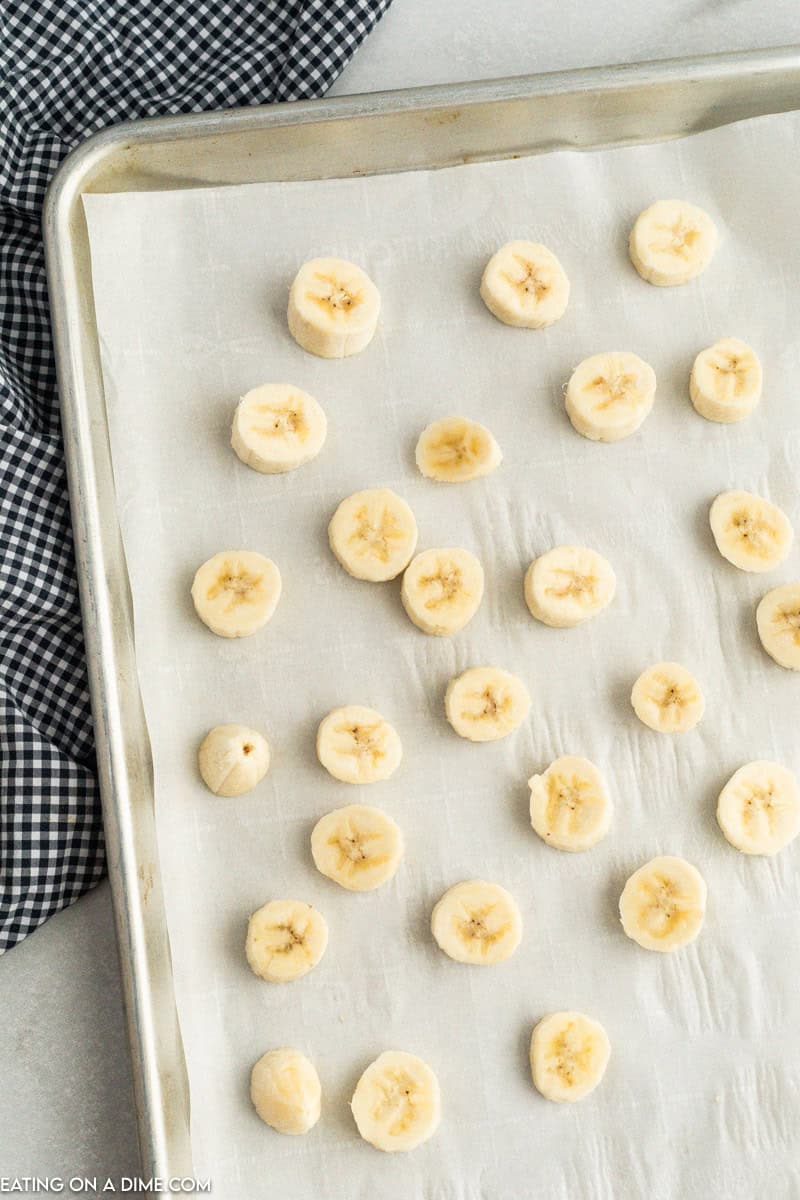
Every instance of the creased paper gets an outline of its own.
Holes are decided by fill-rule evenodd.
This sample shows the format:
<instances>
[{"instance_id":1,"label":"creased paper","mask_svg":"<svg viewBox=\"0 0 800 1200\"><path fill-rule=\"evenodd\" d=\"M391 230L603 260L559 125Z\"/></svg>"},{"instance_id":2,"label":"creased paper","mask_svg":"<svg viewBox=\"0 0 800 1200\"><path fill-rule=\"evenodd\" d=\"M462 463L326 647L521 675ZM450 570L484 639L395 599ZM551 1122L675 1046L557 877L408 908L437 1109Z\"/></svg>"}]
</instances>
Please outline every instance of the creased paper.
<instances>
[{"instance_id":1,"label":"creased paper","mask_svg":"<svg viewBox=\"0 0 800 1200\"><path fill-rule=\"evenodd\" d=\"M765 756L800 770L800 679L767 659L755 637L754 606L768 587L800 577L800 550L767 578L738 573L715 552L706 513L717 492L736 487L768 495L800 527L798 117L780 115L653 147L574 153L373 178L85 197L118 503L134 599L138 665L155 765L157 821L180 1021L188 1059L196 1172L213 1178L215 1200L586 1200L787 1197L797 1194L800 1015L797 845L774 859L745 858L725 843L713 816L719 788L744 761ZM326 525L339 500L354 490L391 486L413 506L423 547L463 545L482 559L488 585L478 616L454 639L426 638L404 616L396 583L372 586L347 577L327 548ZM288 286L302 261L322 253L350 258L370 272L384 298L380 329L366 353L341 363L313 359L292 342L284 320ZM411 1155L383 1156L359 1139L347 1105L360 1071L384 1048L408 1049L428 1060L440 1079L445 1113L439 1135ZM228 446L236 398L263 381L292 381L318 398L329 418L329 437L319 459L291 474L267 478L245 468ZM681 854L700 868L709 886L708 918L698 942L673 956L647 953L623 936L616 902L628 873L657 853ZM562 387L578 360L605 349L633 350L656 368L655 409L635 437L608 447L578 437L564 414ZM564 753L587 755L604 771L616 808L611 834L589 853L570 855L545 846L529 828L527 777ZM314 870L309 834L320 814L352 801L383 806L406 832L407 858L392 882L373 894L347 894ZM266 553L280 565L285 588L275 617L259 635L233 642L216 638L195 618L188 593L195 568L217 550L243 547ZM445 958L428 935L430 909L448 885L471 876L498 881L515 895L524 916L523 944L505 965L474 970ZM483 264L499 245L517 236L542 241L559 255L573 286L566 317L546 331L511 330L490 317L477 294ZM708 272L685 288L651 288L629 266L625 238L638 212L656 199L678 196L709 210L722 241ZM531 1087L527 1047L534 1022L555 1008L580 1008L604 1023L613 1049L603 1086L577 1106L549 1105ZM563 632L533 622L523 602L522 577L530 560L556 543L592 545L611 560L620 582L613 606L584 626ZM249 971L243 950L248 913L272 897L302 898L320 908L330 924L330 946L319 967L293 985L266 985ZM347 702L375 706L401 731L405 762L391 781L358 790L330 779L314 759L315 726L330 708ZM529 723L506 741L478 746L457 738L444 720L443 691L455 672L491 662L523 677L534 699ZM249 1068L266 1049L298 1046L316 1063L323 1085L323 1118L306 1138L280 1137L258 1122L248 1100ZM727 427L703 421L688 402L688 373L697 351L728 334L755 346L766 370L763 403L749 420ZM488 424L505 453L494 476L463 486L436 485L417 474L413 448L430 420L458 412ZM255 793L232 801L211 797L196 775L196 746L213 724L248 722L270 738L274 765ZM708 714L694 733L657 736L637 721L628 702L633 679L657 659L680 660L702 681Z\"/></svg>"}]
</instances>

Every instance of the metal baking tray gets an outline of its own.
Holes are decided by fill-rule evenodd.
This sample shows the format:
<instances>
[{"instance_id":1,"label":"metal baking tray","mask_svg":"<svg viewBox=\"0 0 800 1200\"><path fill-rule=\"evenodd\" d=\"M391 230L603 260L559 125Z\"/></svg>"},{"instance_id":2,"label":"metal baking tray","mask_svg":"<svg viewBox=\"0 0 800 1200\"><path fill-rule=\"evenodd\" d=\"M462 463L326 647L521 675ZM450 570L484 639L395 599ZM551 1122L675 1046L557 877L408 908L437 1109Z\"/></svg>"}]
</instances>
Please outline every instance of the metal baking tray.
<instances>
[{"instance_id":1,"label":"metal baking tray","mask_svg":"<svg viewBox=\"0 0 800 1200\"><path fill-rule=\"evenodd\" d=\"M192 1174L189 1093L173 991L171 961L158 863L151 756L137 678L131 600L116 507L93 298L89 245L81 195L90 192L148 191L258 182L338 177L445 167L474 161L665 140L755 116L800 108L800 46L773 50L583 70L141 121L115 126L93 136L67 158L50 185L44 209L44 233L77 564L87 649L107 847L132 1057L143 1173L165 1178Z\"/></svg>"}]
</instances>

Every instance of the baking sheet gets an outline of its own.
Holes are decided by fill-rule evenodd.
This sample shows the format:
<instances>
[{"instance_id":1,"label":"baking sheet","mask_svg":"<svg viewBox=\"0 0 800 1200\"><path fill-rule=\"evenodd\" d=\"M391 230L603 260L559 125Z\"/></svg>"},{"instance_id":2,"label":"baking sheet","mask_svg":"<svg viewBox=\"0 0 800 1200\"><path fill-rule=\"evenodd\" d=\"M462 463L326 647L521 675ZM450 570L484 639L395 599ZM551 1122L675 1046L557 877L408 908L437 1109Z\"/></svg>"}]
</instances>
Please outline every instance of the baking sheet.
<instances>
[{"instance_id":1,"label":"baking sheet","mask_svg":"<svg viewBox=\"0 0 800 1200\"><path fill-rule=\"evenodd\" d=\"M793 1114L800 1090L796 848L764 862L738 856L715 828L715 796L733 770L752 757L773 757L799 769L797 678L763 656L754 633L753 607L766 588L800 575L799 551L772 577L746 577L715 555L706 510L716 492L735 486L765 493L800 523L795 292L799 276L797 116L768 117L670 144L352 180L85 197L116 486L134 602L139 672L154 756L158 831L178 1007L189 1071L196 1173L213 1177L215 1196L409 1200L635 1197L791 1195L798 1185ZM480 613L454 640L427 639L403 615L398 583L372 586L348 578L327 550L326 521L343 495L370 485L394 486L414 508L424 546L462 544L482 558L488 582ZM306 356L285 330L286 291L300 262L326 252L350 258L368 269L384 296L381 328L365 354L337 364ZM439 1074L445 1110L439 1135L410 1156L384 1157L360 1141L346 1105L362 1068L390 1046L419 1053ZM329 415L329 440L317 461L285 477L263 477L242 466L227 444L237 396L266 379L292 381L316 395ZM700 940L674 957L646 954L621 934L615 904L627 874L654 853L682 853L709 881L709 913ZM596 446L575 434L564 414L560 387L581 357L610 348L632 349L654 365L659 383L655 409L637 436L615 446ZM528 827L526 778L561 753L587 754L605 771L617 808L611 835L586 855L567 856L543 845ZM354 800L384 806L405 829L407 859L391 884L365 897L344 892L315 872L307 843L319 815ZM526 937L512 960L491 970L468 969L442 956L427 933L430 907L451 882L479 875L507 885L522 907ZM546 332L511 331L491 318L476 293L485 258L511 236L544 240L562 259L574 289L566 317ZM273 621L252 639L217 640L194 616L188 592L195 567L216 550L242 546L268 553L282 569L285 590ZM626 232L641 207L674 194L709 208L723 237L711 269L686 289L653 289L640 280L626 260ZM551 1106L532 1089L526 1059L531 1025L548 1010L580 1007L605 1023L614 1049L603 1087L578 1106ZM614 606L581 629L552 631L529 618L521 578L532 556L566 541L586 542L610 557L620 581ZM327 916L332 939L321 965L294 985L271 986L253 977L242 954L247 915L269 897L305 898ZM314 758L314 729L326 710L351 701L378 707L400 730L406 759L392 781L357 790L329 779ZM443 717L443 690L453 673L489 661L523 676L534 698L529 725L497 745L475 746L455 737ZM751 341L765 362L765 400L751 420L728 428L703 422L689 405L685 384L695 352L726 333ZM249 1067L268 1047L299 1046L315 1061L323 1083L323 1119L306 1139L284 1139L259 1123L247 1099ZM491 478L458 488L435 485L416 474L412 448L423 425L454 411L485 421L504 448L504 464ZM682 660L701 678L709 706L702 726L677 740L656 736L637 723L626 698L636 674L659 657ZM210 726L235 719L264 730L274 750L270 775L250 797L213 799L195 775L196 745Z\"/></svg>"}]
</instances>

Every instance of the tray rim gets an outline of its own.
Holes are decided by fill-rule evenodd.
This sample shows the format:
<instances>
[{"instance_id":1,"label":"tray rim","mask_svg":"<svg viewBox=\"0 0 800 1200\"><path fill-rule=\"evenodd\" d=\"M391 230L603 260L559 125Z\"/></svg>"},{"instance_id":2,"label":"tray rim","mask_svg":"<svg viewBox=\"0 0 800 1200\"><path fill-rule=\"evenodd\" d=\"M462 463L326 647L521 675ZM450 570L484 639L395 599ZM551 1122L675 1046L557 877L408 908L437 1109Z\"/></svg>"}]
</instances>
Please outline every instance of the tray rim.
<instances>
[{"instance_id":1,"label":"tray rim","mask_svg":"<svg viewBox=\"0 0 800 1200\"><path fill-rule=\"evenodd\" d=\"M155 116L114 124L91 135L65 157L48 187L44 212L44 229L55 227L52 219L100 160L126 148L125 143L142 145L197 136L210 137L280 125L294 125L417 110L458 107L567 93L622 90L649 85L686 84L699 79L735 80L744 73L771 73L800 66L800 43L761 50L746 50L597 67L580 68L390 90L161 117Z\"/></svg>"},{"instance_id":2,"label":"tray rim","mask_svg":"<svg viewBox=\"0 0 800 1200\"><path fill-rule=\"evenodd\" d=\"M192 1174L189 1092L174 996L166 921L160 884L153 807L152 764L136 674L131 608L125 561L113 497L113 483L90 273L87 278L88 240L81 199L103 172L135 148L311 124L325 125L350 118L371 118L570 95L623 93L644 87L685 87L697 83L733 84L745 77L792 74L796 89L789 107L800 108L800 45L429 86L130 121L98 131L75 148L61 164L46 192L43 214L43 231L76 562L86 644L108 863L132 1064L140 1155L144 1172L163 1179ZM187 180L184 187L214 186L211 181ZM138 725L129 741L131 706Z\"/></svg>"}]
</instances>

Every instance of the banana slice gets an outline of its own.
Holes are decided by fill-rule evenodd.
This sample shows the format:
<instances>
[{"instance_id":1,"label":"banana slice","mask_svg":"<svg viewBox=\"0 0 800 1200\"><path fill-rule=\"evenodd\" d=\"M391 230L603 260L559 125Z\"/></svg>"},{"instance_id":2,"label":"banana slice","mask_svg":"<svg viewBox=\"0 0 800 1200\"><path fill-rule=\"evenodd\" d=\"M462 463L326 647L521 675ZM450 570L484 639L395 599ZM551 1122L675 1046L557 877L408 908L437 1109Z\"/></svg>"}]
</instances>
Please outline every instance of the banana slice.
<instances>
[{"instance_id":1,"label":"banana slice","mask_svg":"<svg viewBox=\"0 0 800 1200\"><path fill-rule=\"evenodd\" d=\"M198 617L218 636L232 638L249 636L266 624L274 614L280 597L282 584L279 569L273 561L257 553L239 550L218 553L204 563L196 572L191 591L192 598Z\"/></svg>"},{"instance_id":2,"label":"banana slice","mask_svg":"<svg viewBox=\"0 0 800 1200\"><path fill-rule=\"evenodd\" d=\"M679 664L671 662L661 662L647 669L637 679L632 689L631 702L636 714L643 723L656 732L673 733L688 731L698 724L704 714L705 702L699 684L687 669Z\"/></svg>"},{"instance_id":3,"label":"banana slice","mask_svg":"<svg viewBox=\"0 0 800 1200\"><path fill-rule=\"evenodd\" d=\"M531 614L537 619L551 627L572 627L598 614L612 601L616 588L616 576L609 562L594 550L584 547L566 545L556 547L533 561L526 572L524 583L525 599Z\"/></svg>"},{"instance_id":4,"label":"banana slice","mask_svg":"<svg viewBox=\"0 0 800 1200\"><path fill-rule=\"evenodd\" d=\"M778 507L762 497L743 491L729 491L718 495L711 506L709 518L712 531L719 553L736 567L749 572L765 572L773 569L785 560L791 549L793 541L793 529L785 513Z\"/></svg>"},{"instance_id":5,"label":"banana slice","mask_svg":"<svg viewBox=\"0 0 800 1200\"><path fill-rule=\"evenodd\" d=\"M535 775L527 781L531 790L530 811L532 828L544 841L558 849L568 851L583 851L597 844L610 830L612 807L602 776L596 766L586 758L575 756L564 756L555 760L542 775Z\"/></svg>"},{"instance_id":6,"label":"banana slice","mask_svg":"<svg viewBox=\"0 0 800 1200\"><path fill-rule=\"evenodd\" d=\"M249 921L246 942L246 955L250 966L255 974L270 982L287 982L301 977L310 971L322 958L328 944L328 927L322 915L307 903L294 900L276 900L269 902L252 914Z\"/></svg>"},{"instance_id":7,"label":"banana slice","mask_svg":"<svg viewBox=\"0 0 800 1200\"><path fill-rule=\"evenodd\" d=\"M708 420L723 423L738 422L751 414L760 401L762 390L762 366L755 352L745 342L729 337L720 340L698 354L694 362L690 377L690 397L697 412Z\"/></svg>"},{"instance_id":8,"label":"banana slice","mask_svg":"<svg viewBox=\"0 0 800 1200\"><path fill-rule=\"evenodd\" d=\"M349 891L372 891L393 877L403 856L404 842L401 830L387 814L376 808L362 805L351 805L329 812L318 821L311 835L311 851L317 870Z\"/></svg>"},{"instance_id":9,"label":"banana slice","mask_svg":"<svg viewBox=\"0 0 800 1200\"><path fill-rule=\"evenodd\" d=\"M253 789L267 773L270 763L270 753L267 741L260 733L243 725L229 724L215 727L207 735L199 748L198 763L201 776L209 789L216 795L228 797L241 795Z\"/></svg>"},{"instance_id":10,"label":"banana slice","mask_svg":"<svg viewBox=\"0 0 800 1200\"><path fill-rule=\"evenodd\" d=\"M753 761L737 770L722 790L717 805L717 820L726 839L743 854L774 856L800 834L800 791L796 777L789 769L771 761Z\"/></svg>"},{"instance_id":11,"label":"banana slice","mask_svg":"<svg viewBox=\"0 0 800 1200\"><path fill-rule=\"evenodd\" d=\"M290 332L302 348L322 358L342 358L359 353L369 344L376 330L380 309L380 294L369 276L359 267L345 260L333 258L316 258L301 267L290 289L287 318Z\"/></svg>"},{"instance_id":12,"label":"banana slice","mask_svg":"<svg viewBox=\"0 0 800 1200\"><path fill-rule=\"evenodd\" d=\"M603 1078L610 1056L610 1043L605 1030L599 1022L580 1012L564 1011L547 1015L534 1027L530 1047L530 1063L534 1085L545 1098L557 1102L574 1102L580 1100L596 1088Z\"/></svg>"},{"instance_id":13,"label":"banana slice","mask_svg":"<svg viewBox=\"0 0 800 1200\"><path fill-rule=\"evenodd\" d=\"M306 1134L318 1121L321 1113L321 1085L316 1069L306 1056L296 1049L282 1048L266 1052L252 1068L250 1090L251 1100L260 1119L278 1132L290 1135Z\"/></svg>"},{"instance_id":14,"label":"banana slice","mask_svg":"<svg viewBox=\"0 0 800 1200\"><path fill-rule=\"evenodd\" d=\"M320 405L311 395L289 384L265 384L248 392L241 400L235 412L232 429L231 444L237 455L246 465L259 472L269 474L291 471L313 459L321 449L327 436L327 419Z\"/></svg>"},{"instance_id":15,"label":"banana slice","mask_svg":"<svg viewBox=\"0 0 800 1200\"><path fill-rule=\"evenodd\" d=\"M464 549L450 548L427 550L417 555L411 562L404 573L401 590L401 599L406 612L413 623L425 633L438 636L449 636L464 628L476 613L482 599L484 588L484 574L481 564L474 555Z\"/></svg>"},{"instance_id":16,"label":"banana slice","mask_svg":"<svg viewBox=\"0 0 800 1200\"><path fill-rule=\"evenodd\" d=\"M800 670L800 581L780 586L767 593L759 603L756 614L758 634L764 650L780 665L790 670Z\"/></svg>"},{"instance_id":17,"label":"banana slice","mask_svg":"<svg viewBox=\"0 0 800 1200\"><path fill-rule=\"evenodd\" d=\"M395 772L402 758L402 745L396 730L375 710L363 706L351 705L332 710L322 721L318 729L316 747L320 763L335 778L345 783L364 784L387 779Z\"/></svg>"},{"instance_id":18,"label":"banana slice","mask_svg":"<svg viewBox=\"0 0 800 1200\"><path fill-rule=\"evenodd\" d=\"M530 706L530 698L524 684L515 675L496 667L472 667L450 681L445 697L445 708L448 721L459 736L475 742L493 741L506 736L515 730L527 717Z\"/></svg>"},{"instance_id":19,"label":"banana slice","mask_svg":"<svg viewBox=\"0 0 800 1200\"><path fill-rule=\"evenodd\" d=\"M630 436L640 427L652 408L656 389L656 377L652 367L636 355L629 352L607 352L594 355L582 361L574 370L567 385L565 396L566 411L573 426L578 433L591 440L605 442L614 442Z\"/></svg>"},{"instance_id":20,"label":"banana slice","mask_svg":"<svg viewBox=\"0 0 800 1200\"><path fill-rule=\"evenodd\" d=\"M373 582L392 580L406 568L414 552L418 535L416 522L412 511L405 501L389 488L361 490L340 503L329 524L329 542L334 555L349 574L356 578Z\"/></svg>"},{"instance_id":21,"label":"banana slice","mask_svg":"<svg viewBox=\"0 0 800 1200\"><path fill-rule=\"evenodd\" d=\"M707 892L705 881L695 867L679 857L661 856L653 859L637 870L628 880L620 897L619 908L622 926L627 936L644 948L661 952L670 952L688 944L696 938L704 921Z\"/></svg>"},{"instance_id":22,"label":"banana slice","mask_svg":"<svg viewBox=\"0 0 800 1200\"><path fill-rule=\"evenodd\" d=\"M351 1101L351 1109L361 1137L378 1149L387 1152L410 1151L429 1139L437 1130L441 1117L441 1101L438 1081L433 1071L422 1059L402 1051L386 1051L370 1064L360 1078Z\"/></svg>"},{"instance_id":23,"label":"banana slice","mask_svg":"<svg viewBox=\"0 0 800 1200\"><path fill-rule=\"evenodd\" d=\"M481 880L471 880L454 885L442 896L433 909L431 920L431 928L434 938L442 950L455 961L475 965L493 965L510 957L518 947L522 934L522 921L518 907L512 896L501 885Z\"/></svg>"},{"instance_id":24,"label":"banana slice","mask_svg":"<svg viewBox=\"0 0 800 1200\"><path fill-rule=\"evenodd\" d=\"M462 482L488 475L502 462L502 452L490 431L482 425L467 418L455 416L441 419L427 426L420 436L416 448L416 465L423 476L441 482Z\"/></svg>"},{"instance_id":25,"label":"banana slice","mask_svg":"<svg viewBox=\"0 0 800 1200\"><path fill-rule=\"evenodd\" d=\"M632 229L629 240L629 252L632 263L642 278L654 285L664 287L684 284L704 271L710 262L717 244L717 230L710 216L702 209L681 200L664 200L654 204L639 215Z\"/></svg>"},{"instance_id":26,"label":"banana slice","mask_svg":"<svg viewBox=\"0 0 800 1200\"><path fill-rule=\"evenodd\" d=\"M548 248L541 244L519 240L507 243L492 256L485 268L480 287L480 294L486 306L493 315L507 325L535 329L551 325L562 317L568 304L570 289L569 281L560 262Z\"/></svg>"}]
</instances>

